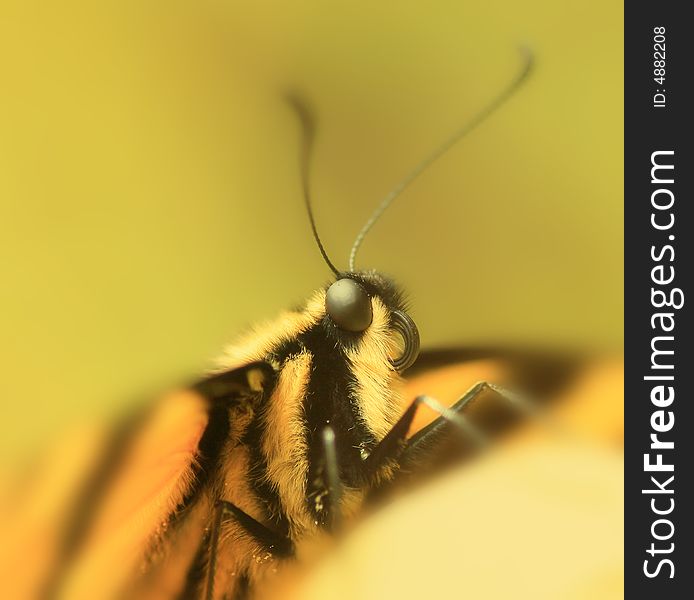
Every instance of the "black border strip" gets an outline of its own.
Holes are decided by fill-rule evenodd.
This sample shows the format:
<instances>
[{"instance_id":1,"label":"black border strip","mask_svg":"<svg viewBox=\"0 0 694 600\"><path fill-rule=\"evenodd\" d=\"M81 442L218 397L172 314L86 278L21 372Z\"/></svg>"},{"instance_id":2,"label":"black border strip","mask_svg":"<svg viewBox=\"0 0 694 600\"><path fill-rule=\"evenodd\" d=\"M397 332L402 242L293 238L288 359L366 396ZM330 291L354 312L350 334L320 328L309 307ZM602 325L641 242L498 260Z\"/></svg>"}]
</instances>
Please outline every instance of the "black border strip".
<instances>
[{"instance_id":1,"label":"black border strip","mask_svg":"<svg viewBox=\"0 0 694 600\"><path fill-rule=\"evenodd\" d=\"M662 599L691 597L694 589L692 560L694 556L692 470L694 433L691 349L693 339L689 306L694 302L690 283L693 255L689 205L694 202L691 122L694 103L690 82L694 32L685 12L686 2L626 2L625 7L625 341L626 363L625 386L625 581L627 598L641 597ZM674 466L673 471L647 471L643 459L656 464L660 453L663 464ZM683 292L684 304L680 309L656 306L666 297L679 304L678 288ZM656 81L658 67L661 38L664 45L665 80ZM653 433L663 442L674 442L674 449L651 447ZM674 165L674 169L658 169L651 173L653 159L661 165ZM667 401L672 386L675 399ZM674 216L672 227L657 229L669 223ZM653 208L652 195L656 203L665 208ZM673 318L656 316L670 312ZM663 330L675 322L672 331ZM671 375L673 379L652 379ZM674 272L674 280L666 282Z\"/></svg>"}]
</instances>

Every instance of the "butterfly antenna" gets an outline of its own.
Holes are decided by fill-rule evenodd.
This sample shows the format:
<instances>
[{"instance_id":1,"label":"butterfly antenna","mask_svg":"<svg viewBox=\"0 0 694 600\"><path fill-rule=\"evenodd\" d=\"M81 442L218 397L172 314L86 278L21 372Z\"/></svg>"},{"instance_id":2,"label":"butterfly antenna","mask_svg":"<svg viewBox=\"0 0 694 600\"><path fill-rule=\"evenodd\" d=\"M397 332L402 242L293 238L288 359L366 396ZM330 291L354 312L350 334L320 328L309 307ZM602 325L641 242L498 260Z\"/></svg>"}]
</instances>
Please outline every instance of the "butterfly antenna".
<instances>
[{"instance_id":1,"label":"butterfly antenna","mask_svg":"<svg viewBox=\"0 0 694 600\"><path fill-rule=\"evenodd\" d=\"M318 233L313 212L309 188L309 167L315 133L315 121L305 102L299 97L293 94L289 94L285 97L288 103L297 114L301 125L302 133L301 164L301 175L305 204L311 227L314 238L322 256L325 262L335 275L339 277L339 272L330 259L323 245Z\"/></svg>"},{"instance_id":2,"label":"butterfly antenna","mask_svg":"<svg viewBox=\"0 0 694 600\"><path fill-rule=\"evenodd\" d=\"M483 122L512 96L526 80L532 69L534 62L533 52L528 48L522 46L523 65L518 73L506 88L469 121L436 149L413 169L383 200L359 232L350 251L349 262L349 270L353 272L355 268L356 255L363 242L366 235L396 198L433 163L444 154L461 139Z\"/></svg>"}]
</instances>

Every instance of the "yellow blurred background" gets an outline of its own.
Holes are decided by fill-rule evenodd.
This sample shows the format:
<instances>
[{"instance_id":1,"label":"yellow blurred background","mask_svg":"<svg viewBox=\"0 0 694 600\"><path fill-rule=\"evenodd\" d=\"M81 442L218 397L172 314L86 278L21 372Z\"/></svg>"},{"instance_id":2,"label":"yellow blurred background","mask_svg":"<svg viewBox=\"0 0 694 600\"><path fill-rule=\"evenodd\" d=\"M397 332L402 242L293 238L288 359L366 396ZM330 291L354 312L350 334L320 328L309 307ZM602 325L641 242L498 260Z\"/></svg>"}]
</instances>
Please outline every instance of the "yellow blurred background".
<instances>
[{"instance_id":1,"label":"yellow blurred background","mask_svg":"<svg viewBox=\"0 0 694 600\"><path fill-rule=\"evenodd\" d=\"M297 124L278 97L288 85L302 90L319 115L319 132L311 177L319 229L332 259L344 268L353 238L376 204L418 161L507 85L520 67L519 44L533 47L538 63L531 79L506 106L451 151L402 196L367 238L358 264L394 275L407 288L425 347L465 344L536 345L619 352L622 342L622 4L617 2L419 2L139 1L50 3L0 0L0 333L2 344L0 465L16 464L72 423L122 411L159 387L198 372L238 330L297 302L330 278L310 236L299 185Z\"/></svg>"}]
</instances>

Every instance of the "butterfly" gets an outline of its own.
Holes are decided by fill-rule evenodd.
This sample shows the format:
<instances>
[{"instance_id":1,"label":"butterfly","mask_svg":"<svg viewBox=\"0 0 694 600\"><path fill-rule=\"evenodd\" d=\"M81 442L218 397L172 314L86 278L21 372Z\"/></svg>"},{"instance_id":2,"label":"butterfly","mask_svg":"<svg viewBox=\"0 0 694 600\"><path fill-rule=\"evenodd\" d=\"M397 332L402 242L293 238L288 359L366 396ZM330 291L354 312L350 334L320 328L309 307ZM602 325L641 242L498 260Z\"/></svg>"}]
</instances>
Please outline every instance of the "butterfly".
<instances>
[{"instance_id":1,"label":"butterfly","mask_svg":"<svg viewBox=\"0 0 694 600\"><path fill-rule=\"evenodd\" d=\"M347 270L339 270L329 258L318 235L309 195L308 167L314 130L312 115L299 98L289 98L303 126L302 175L306 207L317 246L335 278L301 305L254 329L229 346L212 371L186 388L173 392L128 421L105 442L85 451L84 440L73 452L94 457L62 523L60 537L33 591L46 598L116 597L201 598L244 598L258 591L286 565L297 561L316 539L339 533L389 496L456 461L475 455L503 430L535 413L540 399L556 397L583 366L577 357L515 352L484 348L420 352L419 333L398 285L377 271L355 269L356 254L367 233L398 195L437 158L506 101L527 78L533 61L528 54L517 77L492 103L417 166L379 206L354 241ZM427 390L410 391L433 374L450 383L451 373L471 365L492 367L498 379L486 379L470 387L450 406Z\"/></svg>"}]
</instances>

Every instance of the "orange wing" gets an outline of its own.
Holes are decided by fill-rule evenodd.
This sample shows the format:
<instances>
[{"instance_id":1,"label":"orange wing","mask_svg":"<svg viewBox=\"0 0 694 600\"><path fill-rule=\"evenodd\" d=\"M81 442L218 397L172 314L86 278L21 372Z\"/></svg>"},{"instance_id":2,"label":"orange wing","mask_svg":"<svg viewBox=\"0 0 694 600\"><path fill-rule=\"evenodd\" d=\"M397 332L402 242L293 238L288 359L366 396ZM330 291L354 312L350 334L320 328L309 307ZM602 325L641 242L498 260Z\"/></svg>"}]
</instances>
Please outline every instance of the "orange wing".
<instances>
[{"instance_id":1,"label":"orange wing","mask_svg":"<svg viewBox=\"0 0 694 600\"><path fill-rule=\"evenodd\" d=\"M552 428L530 421L505 442L497 458L485 458L423 489L367 522L350 536L345 546L297 580L279 579L280 593L269 598L293 593L295 598L336 597L359 584L364 597L379 597L379 591L404 598L417 598L412 578L441 593L459 588L468 595L494 597L488 593L505 585L503 561L514 560L513 574L527 578L515 596L528 595L541 576L547 590L570 590L578 599L587 590L603 598L619 597L620 558L615 551L616 527L621 521L620 506L623 385L621 360L587 362L557 390L548 414L557 426ZM197 447L207 422L207 401L194 392L182 391L163 398L148 415L105 488L89 528L61 579L61 598L119 598L134 572L142 565L150 540L165 527L165 520L188 490ZM0 598L36 599L59 560L63 528L87 474L92 472L106 446L106 433L95 429L72 434L49 455L20 495L6 496L0 516L4 536L0 560ZM512 383L514 376L508 362L490 358L435 365L411 378L406 387L407 399L424 392L449 404L478 380ZM588 538L595 532L590 522L610 532L597 555L589 552ZM437 415L423 413L416 427L422 426ZM444 532L434 540L426 531ZM537 564L544 560L552 575ZM490 581L492 566L499 577ZM405 553L393 554L393 547L402 548ZM464 559L469 567L456 567Z\"/></svg>"},{"instance_id":2,"label":"orange wing","mask_svg":"<svg viewBox=\"0 0 694 600\"><path fill-rule=\"evenodd\" d=\"M65 526L72 521L71 511L85 482L98 466L97 457L105 451L106 436L103 432L85 431L72 434L49 456L23 495L7 505L3 511L6 529L0 565L5 572L0 578L0 598L33 599L44 593L47 578L59 577L61 590L57 597L75 599L116 598L143 559L149 541L164 525L166 518L182 499L189 485L198 443L207 423L207 403L201 396L193 392L182 391L163 398L153 409L128 445L118 467L103 491L103 502L99 503L88 531L64 572L51 574L52 569L62 570L61 553L64 549Z\"/></svg>"}]
</instances>

